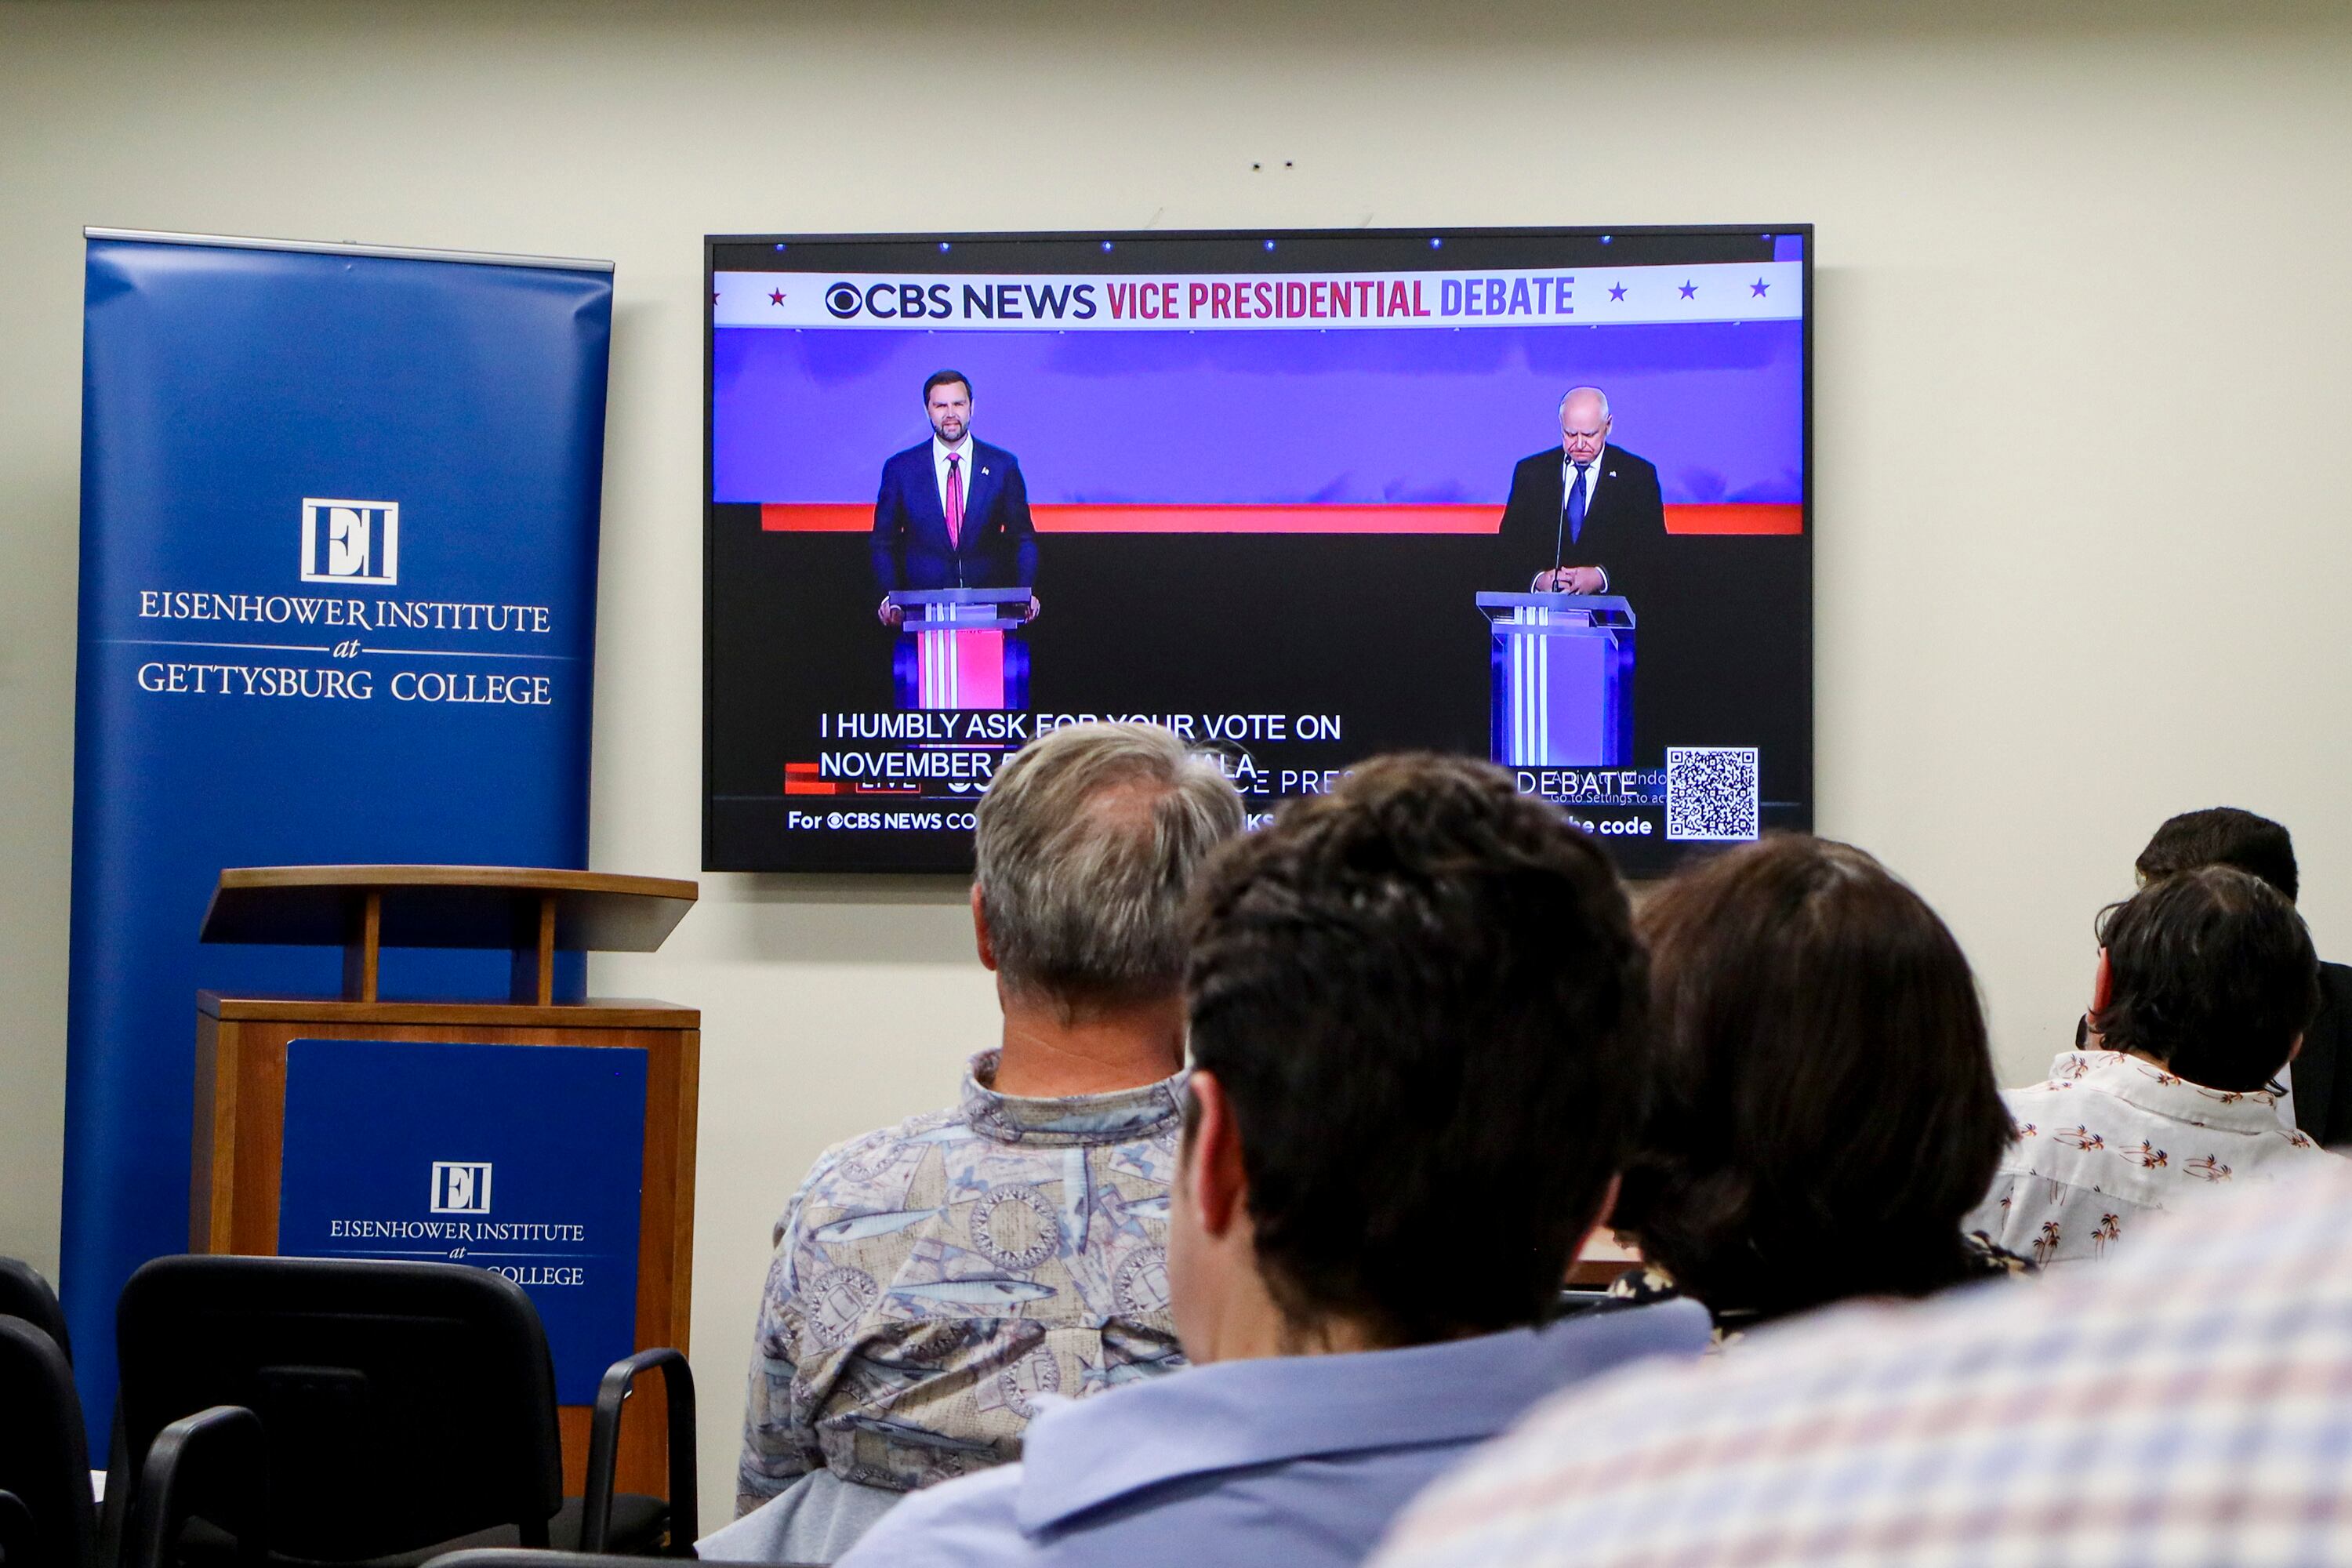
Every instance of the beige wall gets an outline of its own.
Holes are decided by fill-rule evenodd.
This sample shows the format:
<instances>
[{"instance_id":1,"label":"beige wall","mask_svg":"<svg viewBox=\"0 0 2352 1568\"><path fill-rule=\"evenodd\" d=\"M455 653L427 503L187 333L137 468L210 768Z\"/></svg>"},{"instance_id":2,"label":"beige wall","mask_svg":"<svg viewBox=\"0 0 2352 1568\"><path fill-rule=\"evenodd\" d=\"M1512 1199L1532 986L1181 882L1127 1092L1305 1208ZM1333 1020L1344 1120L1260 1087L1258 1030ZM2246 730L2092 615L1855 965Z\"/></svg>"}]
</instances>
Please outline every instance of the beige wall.
<instances>
[{"instance_id":1,"label":"beige wall","mask_svg":"<svg viewBox=\"0 0 2352 1568\"><path fill-rule=\"evenodd\" d=\"M1101 7L605 4L375 6L0 3L0 1249L54 1263L64 1027L82 224L608 257L618 261L594 779L596 866L683 876L698 870L701 235L713 230L1813 220L1820 225L1817 452L1821 825L1878 851L1945 910L1980 968L2007 1079L2026 1079L2064 1035L2087 978L2091 912L2124 888L2137 842L2170 810L2228 799L2294 826L2322 949L2352 955L2352 826L2338 809L2347 694L2337 616L2352 584L2346 525L2352 38L2337 8L2111 5L2021 20L2014 5L1743 6L1668 4L1615 7ZM696 1327L711 1508L731 1496L732 1422L770 1220L824 1143L946 1099L961 1054L987 1040L992 1013L954 889L717 876L665 954L599 964L597 988L699 1003L707 1016Z\"/></svg>"}]
</instances>

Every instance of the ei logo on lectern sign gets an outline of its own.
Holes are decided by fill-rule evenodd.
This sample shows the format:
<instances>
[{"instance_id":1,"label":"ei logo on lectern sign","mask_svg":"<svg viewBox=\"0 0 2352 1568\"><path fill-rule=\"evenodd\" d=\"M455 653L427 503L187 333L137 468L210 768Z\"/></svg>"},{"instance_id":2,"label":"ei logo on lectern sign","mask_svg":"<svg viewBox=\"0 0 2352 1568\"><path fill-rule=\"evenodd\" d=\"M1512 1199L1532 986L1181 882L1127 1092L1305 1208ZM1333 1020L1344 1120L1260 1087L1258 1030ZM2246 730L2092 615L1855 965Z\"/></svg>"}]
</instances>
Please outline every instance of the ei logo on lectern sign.
<instances>
[{"instance_id":1,"label":"ei logo on lectern sign","mask_svg":"<svg viewBox=\"0 0 2352 1568\"><path fill-rule=\"evenodd\" d=\"M399 504L392 501L305 498L302 502L300 580L307 583L396 585Z\"/></svg>"},{"instance_id":2,"label":"ei logo on lectern sign","mask_svg":"<svg viewBox=\"0 0 2352 1568\"><path fill-rule=\"evenodd\" d=\"M433 1162L432 1170L430 1213L437 1214L486 1215L490 1212L492 1165L485 1162Z\"/></svg>"}]
</instances>

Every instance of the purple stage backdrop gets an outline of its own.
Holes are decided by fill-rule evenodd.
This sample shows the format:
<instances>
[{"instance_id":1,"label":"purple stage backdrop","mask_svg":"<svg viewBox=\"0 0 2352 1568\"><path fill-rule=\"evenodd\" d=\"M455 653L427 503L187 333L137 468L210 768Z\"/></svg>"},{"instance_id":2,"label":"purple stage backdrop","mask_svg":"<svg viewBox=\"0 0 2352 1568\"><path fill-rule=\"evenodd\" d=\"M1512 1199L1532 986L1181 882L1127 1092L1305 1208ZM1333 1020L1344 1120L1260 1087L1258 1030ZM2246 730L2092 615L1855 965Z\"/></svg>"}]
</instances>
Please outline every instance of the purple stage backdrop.
<instances>
[{"instance_id":1,"label":"purple stage backdrop","mask_svg":"<svg viewBox=\"0 0 2352 1568\"><path fill-rule=\"evenodd\" d=\"M713 347L713 500L722 503L870 502L883 458L927 436L919 387L930 371L953 366L974 382L974 433L1019 455L1033 502L1095 504L1502 504L1516 459L1559 441L1556 404L1570 384L1597 384L1612 398L1615 440L1657 465L1666 503L1797 503L1802 499L1802 323L1750 322L1463 330L1075 333L717 329Z\"/></svg>"}]
</instances>

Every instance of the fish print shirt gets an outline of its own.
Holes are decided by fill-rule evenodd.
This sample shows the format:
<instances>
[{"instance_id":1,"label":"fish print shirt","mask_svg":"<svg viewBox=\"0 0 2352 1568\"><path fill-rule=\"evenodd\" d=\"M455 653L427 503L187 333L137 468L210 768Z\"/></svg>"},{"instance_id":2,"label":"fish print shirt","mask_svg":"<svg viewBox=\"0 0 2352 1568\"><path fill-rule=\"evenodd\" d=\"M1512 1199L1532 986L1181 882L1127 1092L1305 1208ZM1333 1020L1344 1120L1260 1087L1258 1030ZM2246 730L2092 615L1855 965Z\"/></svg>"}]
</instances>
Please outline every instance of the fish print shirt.
<instances>
[{"instance_id":1,"label":"fish print shirt","mask_svg":"<svg viewBox=\"0 0 2352 1568\"><path fill-rule=\"evenodd\" d=\"M737 1509L747 1512L820 1467L855 1483L904 1491L1018 1458L1035 1394L1080 1396L1182 1364L1170 1309L1165 1265L1169 1194L1178 1143L1183 1074L1132 1091L1052 1100L1007 1097L990 1089L999 1053L975 1057L959 1104L836 1146L819 1159L780 1219L755 1339Z\"/></svg>"},{"instance_id":2,"label":"fish print shirt","mask_svg":"<svg viewBox=\"0 0 2352 1568\"><path fill-rule=\"evenodd\" d=\"M2279 1118L2275 1096L2266 1091L2229 1091L2195 1084L2147 1059L2116 1051L2071 1050L2058 1054L2047 1082L2003 1093L2017 1131L1986 1199L1962 1224L2044 1267L2104 1258L2141 1214L2179 1206L2203 1191L2268 1182L2292 1171L2337 1158Z\"/></svg>"}]
</instances>

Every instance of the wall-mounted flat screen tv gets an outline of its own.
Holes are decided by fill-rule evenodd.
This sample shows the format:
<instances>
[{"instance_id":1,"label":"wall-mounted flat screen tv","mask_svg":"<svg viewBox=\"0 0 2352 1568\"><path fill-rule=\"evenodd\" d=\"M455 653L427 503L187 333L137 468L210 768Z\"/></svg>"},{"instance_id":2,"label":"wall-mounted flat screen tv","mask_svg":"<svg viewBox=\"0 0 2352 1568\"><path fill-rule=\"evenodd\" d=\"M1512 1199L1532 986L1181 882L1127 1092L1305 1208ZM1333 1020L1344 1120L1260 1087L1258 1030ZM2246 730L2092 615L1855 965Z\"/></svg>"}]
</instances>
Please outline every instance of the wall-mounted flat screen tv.
<instances>
[{"instance_id":1,"label":"wall-mounted flat screen tv","mask_svg":"<svg viewBox=\"0 0 2352 1568\"><path fill-rule=\"evenodd\" d=\"M709 240L704 861L708 870L967 871L973 810L996 767L1030 737L1085 719L1142 718L1169 725L1219 759L1259 819L1287 799L1327 790L1364 756L1413 747L1486 756L1603 839L1631 875L1811 819L1811 226L714 237Z\"/></svg>"}]
</instances>

